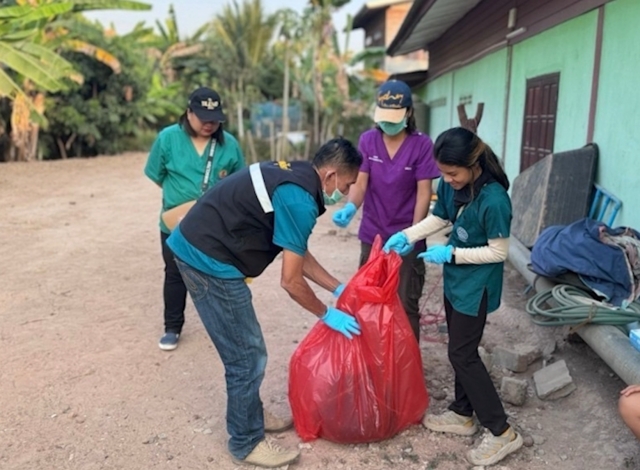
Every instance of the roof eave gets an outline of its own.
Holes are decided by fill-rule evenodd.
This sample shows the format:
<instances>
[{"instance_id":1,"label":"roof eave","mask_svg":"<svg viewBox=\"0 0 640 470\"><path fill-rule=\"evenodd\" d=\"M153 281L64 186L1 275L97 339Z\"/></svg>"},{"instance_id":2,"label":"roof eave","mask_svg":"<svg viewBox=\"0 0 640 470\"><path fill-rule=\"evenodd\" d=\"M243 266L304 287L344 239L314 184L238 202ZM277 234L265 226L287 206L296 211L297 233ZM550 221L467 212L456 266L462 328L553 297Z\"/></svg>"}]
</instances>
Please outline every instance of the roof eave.
<instances>
[{"instance_id":1,"label":"roof eave","mask_svg":"<svg viewBox=\"0 0 640 470\"><path fill-rule=\"evenodd\" d=\"M428 74L428 68L423 70L419 70L408 72L400 73L396 73L389 76L389 79L393 79L403 81L409 86L412 90L426 83L429 77Z\"/></svg>"},{"instance_id":2,"label":"roof eave","mask_svg":"<svg viewBox=\"0 0 640 470\"><path fill-rule=\"evenodd\" d=\"M406 16L395 37L387 49L387 55L392 56L396 56L399 49L412 33L424 15L426 15L437 1L438 0L415 0Z\"/></svg>"}]
</instances>

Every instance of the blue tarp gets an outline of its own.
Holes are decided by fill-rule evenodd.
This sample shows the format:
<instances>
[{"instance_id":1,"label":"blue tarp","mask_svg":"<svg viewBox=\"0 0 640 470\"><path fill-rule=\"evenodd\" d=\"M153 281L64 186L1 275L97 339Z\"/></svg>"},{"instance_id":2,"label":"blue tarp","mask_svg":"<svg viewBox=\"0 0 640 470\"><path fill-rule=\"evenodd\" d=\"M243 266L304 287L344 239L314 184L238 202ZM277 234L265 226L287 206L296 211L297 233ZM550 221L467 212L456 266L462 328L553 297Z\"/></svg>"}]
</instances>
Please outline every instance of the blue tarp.
<instances>
[{"instance_id":1,"label":"blue tarp","mask_svg":"<svg viewBox=\"0 0 640 470\"><path fill-rule=\"evenodd\" d=\"M567 226L552 226L544 230L535 242L531 255L531 261L534 272L543 276L553 278L568 272L576 273L586 285L607 301L616 306L626 305L635 299L635 288L633 270L622 247L604 242L602 237L611 236L631 235L640 240L640 233L627 227L610 228L603 223L588 219L582 219Z\"/></svg>"}]
</instances>

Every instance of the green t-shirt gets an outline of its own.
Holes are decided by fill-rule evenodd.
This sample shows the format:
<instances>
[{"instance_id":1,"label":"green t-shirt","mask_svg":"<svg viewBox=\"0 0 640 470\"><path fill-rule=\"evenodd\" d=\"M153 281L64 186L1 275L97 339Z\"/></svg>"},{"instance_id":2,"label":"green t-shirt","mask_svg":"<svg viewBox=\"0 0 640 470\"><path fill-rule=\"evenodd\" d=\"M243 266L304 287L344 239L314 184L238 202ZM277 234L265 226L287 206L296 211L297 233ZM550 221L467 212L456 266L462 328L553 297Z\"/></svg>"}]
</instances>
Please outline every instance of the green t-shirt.
<instances>
[{"instance_id":1,"label":"green t-shirt","mask_svg":"<svg viewBox=\"0 0 640 470\"><path fill-rule=\"evenodd\" d=\"M202 154L198 154L189 135L183 130L179 124L174 124L162 130L156 139L151 149L144 171L146 176L162 187L162 212L192 200L198 199L201 195L201 190L210 143L206 147ZM214 154L213 165L209 180L209 187L217 183L220 179L237 171L245 166L245 162L243 154L236 139L224 130L224 146L217 142ZM171 232L160 219L160 229L165 233Z\"/></svg>"},{"instance_id":2,"label":"green t-shirt","mask_svg":"<svg viewBox=\"0 0 640 470\"><path fill-rule=\"evenodd\" d=\"M482 187L475 199L465 207L461 214L456 218L448 244L462 248L485 247L490 239L509 238L512 213L510 199L505 189L498 182L492 182ZM487 290L488 302L488 312L496 311L500 304L502 290L504 262L478 265L469 264L459 265L448 263L443 266L444 294L458 312L472 316L477 316L484 291ZM454 189L442 180L438 188L438 199L432 214L445 220L455 219Z\"/></svg>"}]
</instances>

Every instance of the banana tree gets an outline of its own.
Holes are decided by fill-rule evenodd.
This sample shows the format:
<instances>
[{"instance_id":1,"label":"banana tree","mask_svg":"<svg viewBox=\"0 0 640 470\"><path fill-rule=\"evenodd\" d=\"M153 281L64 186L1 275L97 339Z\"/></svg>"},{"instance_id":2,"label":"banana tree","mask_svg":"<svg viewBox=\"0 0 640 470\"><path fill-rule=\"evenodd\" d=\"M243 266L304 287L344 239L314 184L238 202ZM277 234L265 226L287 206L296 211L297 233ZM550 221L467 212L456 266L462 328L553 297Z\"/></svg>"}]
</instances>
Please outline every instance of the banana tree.
<instances>
[{"instance_id":1,"label":"banana tree","mask_svg":"<svg viewBox=\"0 0 640 470\"><path fill-rule=\"evenodd\" d=\"M81 82L83 77L74 70L72 65L59 54L64 50L74 50L94 57L118 71L119 64L115 58L106 51L96 47L81 39L81 35L74 35L59 20L75 19L78 12L102 9L120 9L143 10L150 9L150 5L136 1L126 0L71 0L54 2L50 0L18 0L16 6L0 7L0 96L14 101L12 112L12 149L8 159L17 160L30 160L35 158L39 126L44 123L44 93L61 91L68 86L69 80Z\"/></svg>"},{"instance_id":2,"label":"banana tree","mask_svg":"<svg viewBox=\"0 0 640 470\"><path fill-rule=\"evenodd\" d=\"M321 111L323 108L324 87L325 88L323 71L321 69L321 63L323 59L333 60L328 56L335 55L335 50L333 42L335 31L332 21L332 15L335 11L350 2L347 0L308 0L309 7L307 11L307 15L309 19L312 44L312 79L314 98L313 125L314 133L313 131L315 145L319 145L323 139L323 135L321 119ZM342 75L342 67L338 67L337 72ZM342 82L344 77L341 75L337 78Z\"/></svg>"},{"instance_id":3,"label":"banana tree","mask_svg":"<svg viewBox=\"0 0 640 470\"><path fill-rule=\"evenodd\" d=\"M203 51L203 46L201 39L207 29L206 25L198 29L195 34L183 40L180 36L177 19L173 5L171 4L164 24L157 20L156 26L160 34L158 39L150 50L150 53L155 57L159 69L162 74L163 80L167 85L176 81L177 77L176 63L177 59L191 57Z\"/></svg>"},{"instance_id":4,"label":"banana tree","mask_svg":"<svg viewBox=\"0 0 640 470\"><path fill-rule=\"evenodd\" d=\"M72 65L48 47L42 45L39 40L42 27L40 23L60 14L69 13L72 9L72 5L68 4L43 5L38 7L27 5L20 5L9 7L0 7L0 96L12 99L19 95L26 99L25 89L15 81L20 77L28 80L40 89L52 92L64 88L64 78L76 78Z\"/></svg>"},{"instance_id":5,"label":"banana tree","mask_svg":"<svg viewBox=\"0 0 640 470\"><path fill-rule=\"evenodd\" d=\"M234 79L229 83L230 87L224 93L230 93L236 103L236 107L239 137L244 138L243 116L251 95L260 96L255 81L260 63L268 54L269 48L275 32L276 20L275 15L266 15L261 0L245 0L241 5L235 0L230 5L226 5L213 21L211 30L211 34L227 48L231 60L227 63L234 69L227 71Z\"/></svg>"}]
</instances>

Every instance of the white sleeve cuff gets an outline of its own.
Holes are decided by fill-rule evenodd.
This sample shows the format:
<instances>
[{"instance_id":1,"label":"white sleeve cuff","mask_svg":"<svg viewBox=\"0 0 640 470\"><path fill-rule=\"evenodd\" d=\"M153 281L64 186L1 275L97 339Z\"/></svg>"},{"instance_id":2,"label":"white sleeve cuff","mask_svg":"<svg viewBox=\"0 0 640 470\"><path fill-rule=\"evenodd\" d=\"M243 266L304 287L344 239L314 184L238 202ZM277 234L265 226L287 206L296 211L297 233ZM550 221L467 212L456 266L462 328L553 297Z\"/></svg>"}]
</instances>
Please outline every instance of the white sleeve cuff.
<instances>
[{"instance_id":1,"label":"white sleeve cuff","mask_svg":"<svg viewBox=\"0 0 640 470\"><path fill-rule=\"evenodd\" d=\"M449 225L450 222L441 218L431 214L420 222L404 230L403 232L407 237L410 243L412 244L420 240L424 239Z\"/></svg>"},{"instance_id":2,"label":"white sleeve cuff","mask_svg":"<svg viewBox=\"0 0 640 470\"><path fill-rule=\"evenodd\" d=\"M470 248L455 248L455 264L490 264L503 262L507 260L509 247L509 238L499 238L488 240L488 245L482 247Z\"/></svg>"}]
</instances>

